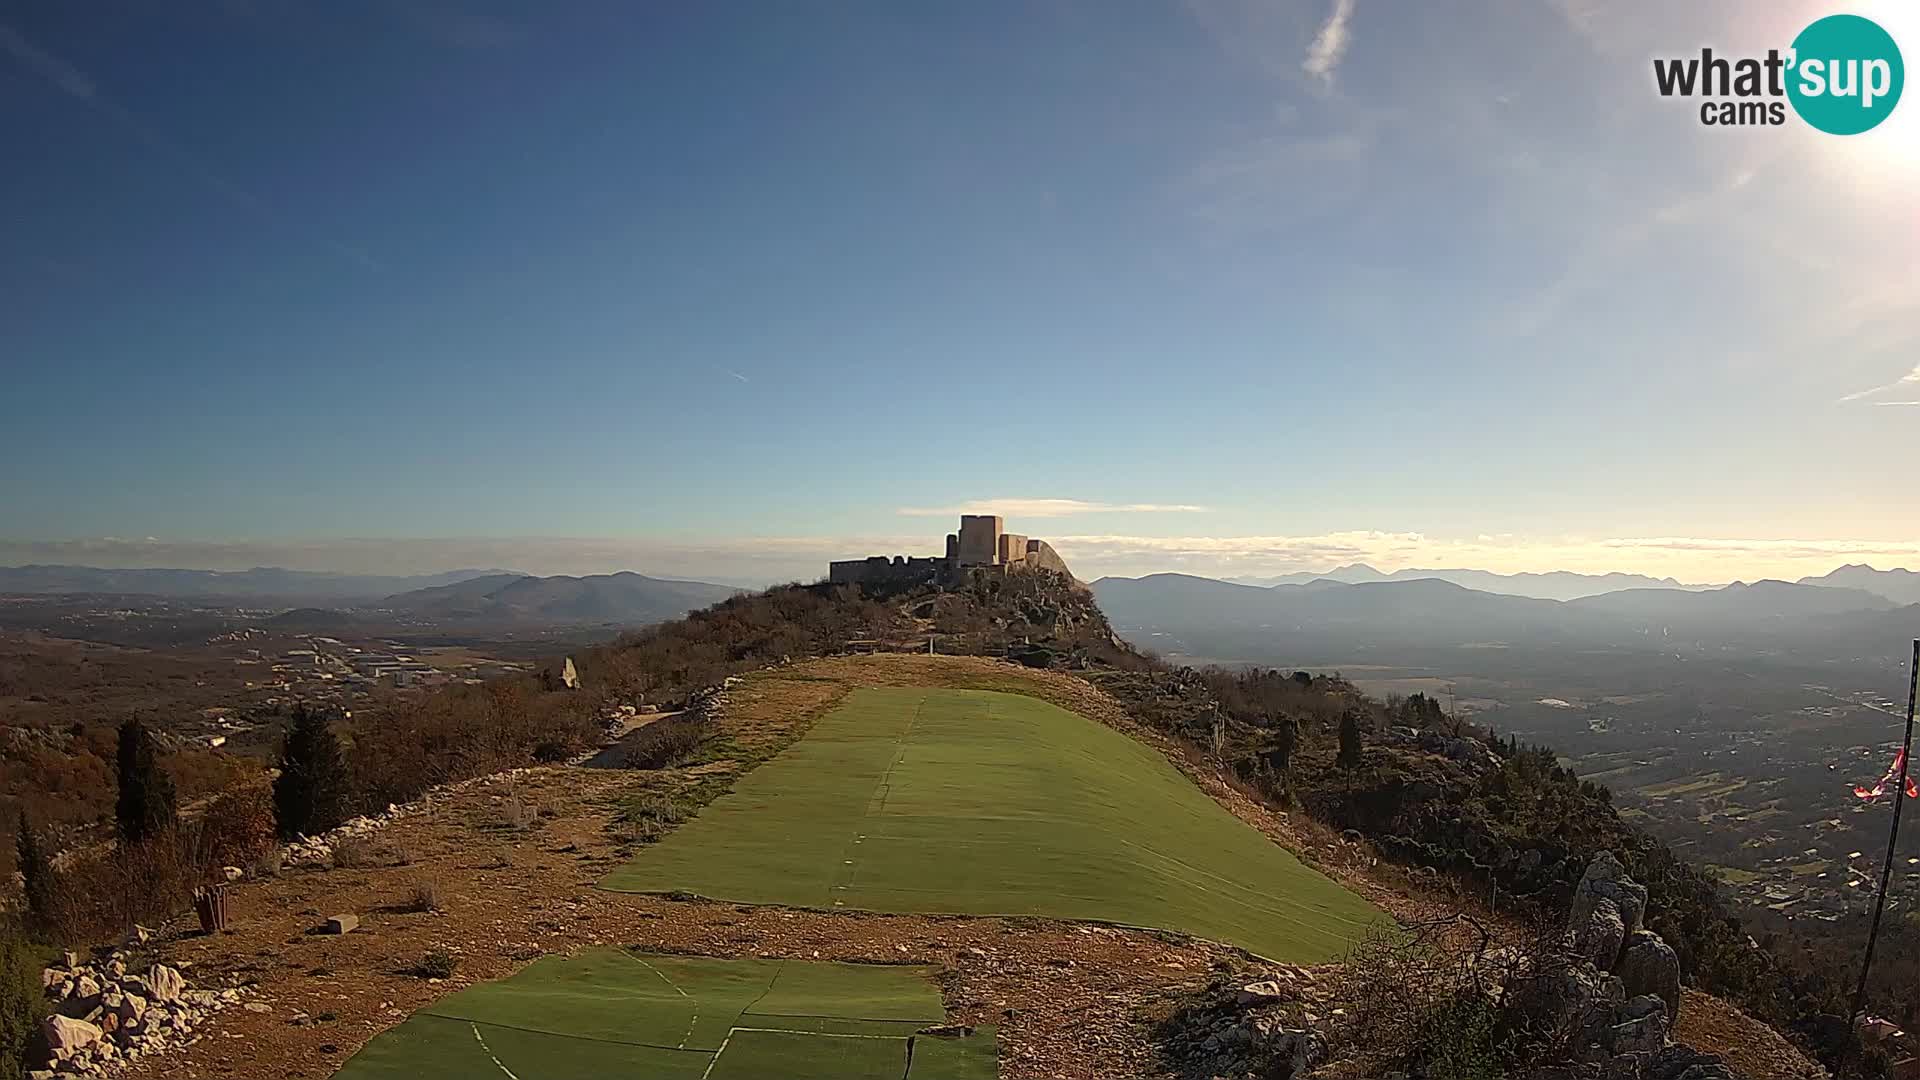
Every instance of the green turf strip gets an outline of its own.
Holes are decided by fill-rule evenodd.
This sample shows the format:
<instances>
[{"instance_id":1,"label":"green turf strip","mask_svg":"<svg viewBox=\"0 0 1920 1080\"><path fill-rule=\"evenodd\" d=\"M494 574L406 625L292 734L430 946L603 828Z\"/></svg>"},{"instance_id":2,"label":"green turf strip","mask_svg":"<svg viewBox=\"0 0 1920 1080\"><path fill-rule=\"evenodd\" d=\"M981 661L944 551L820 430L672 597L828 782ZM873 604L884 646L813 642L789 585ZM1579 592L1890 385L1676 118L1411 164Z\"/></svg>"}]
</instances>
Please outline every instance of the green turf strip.
<instances>
[{"instance_id":1,"label":"green turf strip","mask_svg":"<svg viewBox=\"0 0 1920 1080\"><path fill-rule=\"evenodd\" d=\"M826 1015L876 1021L913 1021L922 1026L940 1021L945 1016L940 996L930 980L934 969L917 967L795 962L782 965L765 993L745 1011L756 1017L792 1016L801 1017ZM823 1011L822 1002L832 1007Z\"/></svg>"},{"instance_id":2,"label":"green turf strip","mask_svg":"<svg viewBox=\"0 0 1920 1080\"><path fill-rule=\"evenodd\" d=\"M981 1027L970 1036L963 1038L921 1036L913 1039L910 1048L910 1068L905 1080L994 1080L997 1076L996 1032L993 1027Z\"/></svg>"},{"instance_id":3,"label":"green turf strip","mask_svg":"<svg viewBox=\"0 0 1920 1080\"><path fill-rule=\"evenodd\" d=\"M940 1022L945 1014L930 968L750 959L727 960L603 949L540 960L512 977L453 994L371 1041L335 1075L348 1080L458 1080L511 1074L521 1080L598 1080L603 1077L668 1080L730 1075L753 1076L775 1058L785 1063L782 1080L857 1080L873 1062L891 1061L889 1080L899 1080L905 1069L907 1040L921 1027ZM780 1038L752 1037L736 1048L742 1029L772 1031ZM721 1047L734 1062L721 1072Z\"/></svg>"},{"instance_id":4,"label":"green turf strip","mask_svg":"<svg viewBox=\"0 0 1920 1080\"><path fill-rule=\"evenodd\" d=\"M638 1080L700 1080L714 1058L709 1051L680 1051L576 1038L418 1014L373 1040L335 1074L335 1080L478 1080L489 1077L504 1079L508 1072L522 1080L594 1080L605 1077L626 1077Z\"/></svg>"},{"instance_id":5,"label":"green turf strip","mask_svg":"<svg viewBox=\"0 0 1920 1080\"><path fill-rule=\"evenodd\" d=\"M602 882L608 890L645 892L687 891L734 901L885 911L1034 915L1083 919L1182 931L1241 946L1265 957L1317 963L1343 954L1383 913L1308 867L1201 793L1156 751L1101 725L1032 698L981 691L862 688L785 753L744 777L734 790Z\"/></svg>"},{"instance_id":6,"label":"green turf strip","mask_svg":"<svg viewBox=\"0 0 1920 1080\"><path fill-rule=\"evenodd\" d=\"M793 1080L797 1077L816 1077L822 1080L900 1080L907 1072L907 1038L899 1037L816 1035L780 1031L736 1030L714 1063L709 1080Z\"/></svg>"}]
</instances>

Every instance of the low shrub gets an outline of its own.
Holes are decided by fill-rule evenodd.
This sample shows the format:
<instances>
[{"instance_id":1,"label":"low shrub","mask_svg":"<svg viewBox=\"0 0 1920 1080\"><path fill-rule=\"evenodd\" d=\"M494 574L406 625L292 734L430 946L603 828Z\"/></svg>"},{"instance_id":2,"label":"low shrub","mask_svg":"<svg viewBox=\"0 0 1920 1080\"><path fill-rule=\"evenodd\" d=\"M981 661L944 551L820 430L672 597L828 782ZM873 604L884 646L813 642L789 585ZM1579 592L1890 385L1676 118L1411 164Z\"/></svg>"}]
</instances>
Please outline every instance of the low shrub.
<instances>
[{"instance_id":1,"label":"low shrub","mask_svg":"<svg viewBox=\"0 0 1920 1080\"><path fill-rule=\"evenodd\" d=\"M435 948L427 951L411 973L418 977L430 979L446 979L453 975L458 966L458 958L443 948Z\"/></svg>"},{"instance_id":2,"label":"low shrub","mask_svg":"<svg viewBox=\"0 0 1920 1080\"><path fill-rule=\"evenodd\" d=\"M618 815L618 820L624 827L621 831L621 840L637 843L654 843L661 839L675 826L689 819L694 809L671 796L657 793L640 796L623 804Z\"/></svg>"},{"instance_id":3,"label":"low shrub","mask_svg":"<svg viewBox=\"0 0 1920 1080\"><path fill-rule=\"evenodd\" d=\"M543 815L542 809L536 800L523 796L517 789L509 792L503 801L501 807L502 819L506 828L518 832L524 832L532 829Z\"/></svg>"},{"instance_id":4,"label":"low shrub","mask_svg":"<svg viewBox=\"0 0 1920 1080\"><path fill-rule=\"evenodd\" d=\"M436 882L425 881L414 884L404 905L403 910L414 913L423 913L436 912L442 910L442 899Z\"/></svg>"},{"instance_id":5,"label":"low shrub","mask_svg":"<svg viewBox=\"0 0 1920 1080\"><path fill-rule=\"evenodd\" d=\"M202 841L209 861L218 866L248 866L276 847L275 828L275 805L271 787L263 782L238 786L218 796L209 806L201 820Z\"/></svg>"},{"instance_id":6,"label":"low shrub","mask_svg":"<svg viewBox=\"0 0 1920 1080\"><path fill-rule=\"evenodd\" d=\"M45 957L16 931L0 929L0 1077L26 1076L31 1063L28 1056L43 1015L41 975Z\"/></svg>"},{"instance_id":7,"label":"low shrub","mask_svg":"<svg viewBox=\"0 0 1920 1080\"><path fill-rule=\"evenodd\" d=\"M628 769L661 769L682 763L696 752L714 733L714 727L705 721L682 717L674 717L654 722L628 736L621 762Z\"/></svg>"},{"instance_id":8,"label":"low shrub","mask_svg":"<svg viewBox=\"0 0 1920 1080\"><path fill-rule=\"evenodd\" d=\"M50 909L39 931L57 944L76 944L116 938L138 923L157 923L191 905L196 888L216 880L218 867L208 859L196 828L184 824L137 843L119 843L109 848L73 855L56 871Z\"/></svg>"}]
</instances>

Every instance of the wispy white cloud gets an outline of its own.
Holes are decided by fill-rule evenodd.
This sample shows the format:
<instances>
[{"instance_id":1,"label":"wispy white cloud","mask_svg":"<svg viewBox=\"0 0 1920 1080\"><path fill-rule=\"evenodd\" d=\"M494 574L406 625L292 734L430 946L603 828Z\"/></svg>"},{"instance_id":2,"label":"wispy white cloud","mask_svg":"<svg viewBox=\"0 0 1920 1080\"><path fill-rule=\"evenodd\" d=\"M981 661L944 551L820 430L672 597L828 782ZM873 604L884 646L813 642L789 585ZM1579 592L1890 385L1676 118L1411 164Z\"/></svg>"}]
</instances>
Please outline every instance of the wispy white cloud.
<instances>
[{"instance_id":1,"label":"wispy white cloud","mask_svg":"<svg viewBox=\"0 0 1920 1080\"><path fill-rule=\"evenodd\" d=\"M1328 89L1333 85L1334 76L1346 53L1350 42L1349 24L1355 8L1355 0L1335 0L1333 9L1310 44L1302 69Z\"/></svg>"},{"instance_id":2,"label":"wispy white cloud","mask_svg":"<svg viewBox=\"0 0 1920 1080\"><path fill-rule=\"evenodd\" d=\"M0 50L31 71L45 79L67 94L82 100L93 100L97 93L97 85L85 73L51 54L39 49L10 27L0 23Z\"/></svg>"},{"instance_id":3,"label":"wispy white cloud","mask_svg":"<svg viewBox=\"0 0 1920 1080\"><path fill-rule=\"evenodd\" d=\"M1903 407L1920 406L1920 400L1899 400L1895 401L1884 401L1871 403L1879 407Z\"/></svg>"},{"instance_id":4,"label":"wispy white cloud","mask_svg":"<svg viewBox=\"0 0 1920 1080\"><path fill-rule=\"evenodd\" d=\"M324 231L296 221L254 192L233 181L207 163L204 157L141 119L137 114L111 100L99 87L97 81L73 65L32 43L12 27L0 22L0 52L58 89L113 121L145 145L169 157L231 203L278 228L297 229L310 242L374 272L385 270L384 265L365 251L327 236Z\"/></svg>"},{"instance_id":5,"label":"wispy white cloud","mask_svg":"<svg viewBox=\"0 0 1920 1080\"><path fill-rule=\"evenodd\" d=\"M948 517L964 514L985 514L1021 518L1054 518L1077 515L1103 513L1198 513L1207 511L1204 506L1185 504L1125 503L1108 503L1056 498L997 498L971 501L957 506L935 507L907 507L896 510L897 514L905 516Z\"/></svg>"},{"instance_id":6,"label":"wispy white cloud","mask_svg":"<svg viewBox=\"0 0 1920 1080\"><path fill-rule=\"evenodd\" d=\"M1838 399L1836 403L1846 403L1855 401L1904 386L1920 384L1920 364L1917 364L1910 372L1900 378L1888 383L1845 395ZM1913 404L1910 402L1884 402L1879 404Z\"/></svg>"}]
</instances>

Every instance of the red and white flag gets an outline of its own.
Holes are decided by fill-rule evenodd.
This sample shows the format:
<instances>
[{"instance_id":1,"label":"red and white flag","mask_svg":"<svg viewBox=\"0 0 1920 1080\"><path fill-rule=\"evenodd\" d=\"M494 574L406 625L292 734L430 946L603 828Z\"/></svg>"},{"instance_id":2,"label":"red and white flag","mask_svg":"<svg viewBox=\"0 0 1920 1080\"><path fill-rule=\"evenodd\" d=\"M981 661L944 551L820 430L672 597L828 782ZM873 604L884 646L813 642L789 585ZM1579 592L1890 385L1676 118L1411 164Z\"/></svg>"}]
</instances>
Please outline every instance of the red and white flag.
<instances>
[{"instance_id":1,"label":"red and white flag","mask_svg":"<svg viewBox=\"0 0 1920 1080\"><path fill-rule=\"evenodd\" d=\"M1906 750L1901 750L1884 776L1871 788L1855 786L1853 790L1856 796L1863 799L1873 799L1885 794L1896 786L1906 762ZM1920 784L1910 775L1906 780L1905 791L1909 798L1920 799Z\"/></svg>"}]
</instances>

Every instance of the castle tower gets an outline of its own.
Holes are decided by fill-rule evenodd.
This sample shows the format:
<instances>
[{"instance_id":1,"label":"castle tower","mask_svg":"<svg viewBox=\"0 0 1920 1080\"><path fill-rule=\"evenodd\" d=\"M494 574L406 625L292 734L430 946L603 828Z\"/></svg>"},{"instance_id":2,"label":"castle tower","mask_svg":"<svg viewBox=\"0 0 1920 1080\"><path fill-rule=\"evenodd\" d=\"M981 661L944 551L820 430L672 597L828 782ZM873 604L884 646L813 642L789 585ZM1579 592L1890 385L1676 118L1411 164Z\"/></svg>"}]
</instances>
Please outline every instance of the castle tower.
<instances>
[{"instance_id":1,"label":"castle tower","mask_svg":"<svg viewBox=\"0 0 1920 1080\"><path fill-rule=\"evenodd\" d=\"M1003 532L1003 518L996 515L962 515L958 540L958 561L961 566L992 565L999 561L1000 551L1000 538Z\"/></svg>"}]
</instances>

